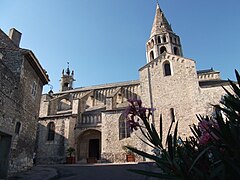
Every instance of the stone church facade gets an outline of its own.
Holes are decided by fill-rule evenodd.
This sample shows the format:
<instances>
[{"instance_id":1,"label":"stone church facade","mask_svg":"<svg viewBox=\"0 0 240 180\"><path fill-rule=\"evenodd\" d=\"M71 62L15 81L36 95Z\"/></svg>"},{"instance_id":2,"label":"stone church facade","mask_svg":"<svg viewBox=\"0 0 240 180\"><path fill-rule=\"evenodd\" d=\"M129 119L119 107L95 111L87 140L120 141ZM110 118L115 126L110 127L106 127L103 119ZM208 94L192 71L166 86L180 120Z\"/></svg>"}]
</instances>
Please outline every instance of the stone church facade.
<instances>
[{"instance_id":1,"label":"stone church facade","mask_svg":"<svg viewBox=\"0 0 240 180\"><path fill-rule=\"evenodd\" d=\"M33 165L33 161L32 161L36 139L37 125L38 118L43 85L47 84L49 80L47 74L40 64L39 61L31 50L20 48L19 46L21 38L21 33L15 29L11 28L8 37L0 28L0 179L6 178L10 174L20 171L25 170Z\"/></svg>"},{"instance_id":2,"label":"stone church facade","mask_svg":"<svg viewBox=\"0 0 240 180\"><path fill-rule=\"evenodd\" d=\"M209 115L213 113L213 107L209 104L217 104L224 94L224 91L221 86L228 86L228 82L220 79L220 72L211 69L199 71L196 70L196 62L183 56L182 48L180 38L172 29L158 4L157 5L154 20L150 37L146 44L146 51L147 61L145 65L139 69L139 80L86 87L77 88L73 88L74 72L70 72L69 68L62 72L60 92L52 94L46 94L42 95L40 110L38 133L37 161L40 163L64 163L66 156L66 148L71 147L76 149L76 160L83 163L93 158L98 162L126 162L126 153L122 147L125 145L130 145L146 151L148 149L136 136L138 132L130 133L123 115L124 110L128 105L127 99L141 99L146 107L150 107L156 109L152 120L159 132L159 115L161 114L163 118L163 128L166 133L172 120L179 121L179 134L182 136L187 136L191 133L189 125L197 122L196 114ZM136 157L137 161L142 161L141 157Z\"/></svg>"}]
</instances>

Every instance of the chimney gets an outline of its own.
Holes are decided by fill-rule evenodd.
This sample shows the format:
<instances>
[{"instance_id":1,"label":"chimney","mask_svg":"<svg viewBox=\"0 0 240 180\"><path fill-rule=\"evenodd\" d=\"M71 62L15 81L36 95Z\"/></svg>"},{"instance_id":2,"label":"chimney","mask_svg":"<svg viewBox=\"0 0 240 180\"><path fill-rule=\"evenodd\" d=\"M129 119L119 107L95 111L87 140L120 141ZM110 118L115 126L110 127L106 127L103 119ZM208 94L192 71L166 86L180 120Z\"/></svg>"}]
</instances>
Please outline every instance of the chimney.
<instances>
[{"instance_id":1,"label":"chimney","mask_svg":"<svg viewBox=\"0 0 240 180\"><path fill-rule=\"evenodd\" d=\"M9 31L9 37L18 48L20 43L22 33L15 29L16 28L11 28Z\"/></svg>"}]
</instances>

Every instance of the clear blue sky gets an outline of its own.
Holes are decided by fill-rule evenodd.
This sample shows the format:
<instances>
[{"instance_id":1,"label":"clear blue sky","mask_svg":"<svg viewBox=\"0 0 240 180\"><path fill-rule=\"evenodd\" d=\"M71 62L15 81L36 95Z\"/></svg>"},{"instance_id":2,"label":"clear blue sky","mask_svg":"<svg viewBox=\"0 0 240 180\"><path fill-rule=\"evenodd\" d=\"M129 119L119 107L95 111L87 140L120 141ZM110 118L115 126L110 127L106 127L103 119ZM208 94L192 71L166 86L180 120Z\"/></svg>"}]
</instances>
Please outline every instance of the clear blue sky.
<instances>
[{"instance_id":1,"label":"clear blue sky","mask_svg":"<svg viewBox=\"0 0 240 180\"><path fill-rule=\"evenodd\" d=\"M74 86L77 87L125 81L138 79L138 69L146 63L145 52L145 44L149 37L155 13L156 4L156 0L10 0L0 0L0 27L7 35L9 29L14 27L23 33L20 47L32 49L42 65L48 72L55 92L59 91L59 81L62 69L67 67L67 62L70 61L70 69L74 69L76 82ZM175 33L180 36L183 48L184 56L196 60L198 70L203 69L213 68L220 71L223 79L229 78L235 80L234 71L235 68L240 71L240 0L159 0L160 7L164 12ZM50 87L46 87L44 91L47 92Z\"/></svg>"}]
</instances>

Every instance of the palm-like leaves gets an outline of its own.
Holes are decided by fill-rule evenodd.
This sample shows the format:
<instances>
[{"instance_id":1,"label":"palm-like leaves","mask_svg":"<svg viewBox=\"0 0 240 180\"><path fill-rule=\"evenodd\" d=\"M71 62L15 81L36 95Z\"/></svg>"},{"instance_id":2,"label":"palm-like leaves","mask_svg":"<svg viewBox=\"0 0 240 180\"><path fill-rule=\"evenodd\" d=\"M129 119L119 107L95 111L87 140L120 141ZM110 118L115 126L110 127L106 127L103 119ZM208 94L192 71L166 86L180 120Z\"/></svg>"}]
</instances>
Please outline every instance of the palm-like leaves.
<instances>
[{"instance_id":1,"label":"palm-like leaves","mask_svg":"<svg viewBox=\"0 0 240 180\"><path fill-rule=\"evenodd\" d=\"M194 136L187 138L184 142L181 137L178 137L178 121L175 125L174 131L172 133L172 129L174 122L171 123L167 136L165 146L163 143L162 116L160 116L160 133L158 134L153 124L149 123L151 113L149 109L149 112L146 116L146 109L143 110L140 103L138 101L139 109L132 103L131 112L132 121L134 122L133 116L136 116L143 121L143 126L139 126L144 138L139 138L145 143L153 149L157 149L160 153L153 154L131 147L127 147L128 149L137 154L150 159L156 162L156 164L159 168L159 172L151 172L140 170L129 170L131 171L149 176L167 179L233 179L240 176L240 97L240 90L239 86L240 82L240 78L239 73L235 70L237 80L237 84L230 80L229 81L231 91L224 87L226 94L221 102L221 105L215 105L216 111L216 117L209 118L198 115L197 117L200 122L206 121L209 122L208 127L202 127L195 125L191 126L190 128ZM205 128L204 132L207 133L210 140L207 144L203 144L199 143L203 133L201 128ZM225 114L226 118L225 120L219 111L221 111Z\"/></svg>"}]
</instances>

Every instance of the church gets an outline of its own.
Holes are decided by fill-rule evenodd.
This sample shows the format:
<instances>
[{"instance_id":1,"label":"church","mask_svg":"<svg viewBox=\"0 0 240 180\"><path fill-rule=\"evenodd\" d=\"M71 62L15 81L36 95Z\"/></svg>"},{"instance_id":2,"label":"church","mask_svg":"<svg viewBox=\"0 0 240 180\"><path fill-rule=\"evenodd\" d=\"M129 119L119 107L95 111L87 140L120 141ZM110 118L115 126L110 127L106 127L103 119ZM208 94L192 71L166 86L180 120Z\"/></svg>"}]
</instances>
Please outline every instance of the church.
<instances>
[{"instance_id":1,"label":"church","mask_svg":"<svg viewBox=\"0 0 240 180\"><path fill-rule=\"evenodd\" d=\"M127 99L141 99L145 107L155 108L152 121L159 132L160 125L159 116L162 115L164 132L167 133L170 123L174 120L179 122L179 136L184 137L191 135L190 125L197 122L196 114L207 115L211 115L214 109L211 104L218 104L224 93L222 86L228 87L228 82L220 78L220 72L212 69L197 71L196 66L196 62L192 59L184 57L180 38L173 30L158 3L149 39L146 41L146 63L138 70L140 79L132 81L76 88L73 87L74 76L74 72L68 68L62 71L60 92L52 93L42 95L39 116L37 138L37 163L64 163L67 155L66 151L70 147L75 149L75 158L78 163L96 162L126 162L126 153L122 146L128 145L136 147L142 150L148 150L145 144L140 141L137 137L137 132L130 133L126 120L122 114L128 105ZM143 161L142 157L136 157L136 161Z\"/></svg>"}]
</instances>

